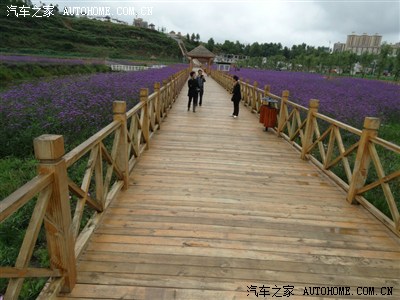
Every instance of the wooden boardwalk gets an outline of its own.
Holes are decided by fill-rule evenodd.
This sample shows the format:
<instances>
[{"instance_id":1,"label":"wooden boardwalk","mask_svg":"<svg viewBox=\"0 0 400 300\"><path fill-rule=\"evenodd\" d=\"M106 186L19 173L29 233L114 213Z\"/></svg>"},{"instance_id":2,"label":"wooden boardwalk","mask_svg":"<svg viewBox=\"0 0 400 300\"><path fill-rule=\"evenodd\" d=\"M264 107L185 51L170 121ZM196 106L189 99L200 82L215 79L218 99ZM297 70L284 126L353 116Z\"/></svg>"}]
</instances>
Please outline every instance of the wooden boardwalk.
<instances>
[{"instance_id":1,"label":"wooden boardwalk","mask_svg":"<svg viewBox=\"0 0 400 300\"><path fill-rule=\"evenodd\" d=\"M309 299L303 294L306 288L311 298L360 299L385 299L381 292L394 294L386 299L400 299L400 242L389 230L362 207L347 204L345 194L313 165L300 159L299 153L272 132L265 132L254 114L241 105L239 119L231 119L232 105L229 94L209 77L206 83L203 106L194 113L187 111L186 86L160 129L151 140L150 148L141 158L131 175L129 189L121 193L109 208L78 263L78 282L71 294L61 295L57 299L254 299L262 298ZM320 290L320 295L311 297L310 287L326 287ZM350 292L349 296L321 296L328 292L335 294ZM361 295L373 291L367 287L374 287L373 296Z\"/></svg>"}]
</instances>

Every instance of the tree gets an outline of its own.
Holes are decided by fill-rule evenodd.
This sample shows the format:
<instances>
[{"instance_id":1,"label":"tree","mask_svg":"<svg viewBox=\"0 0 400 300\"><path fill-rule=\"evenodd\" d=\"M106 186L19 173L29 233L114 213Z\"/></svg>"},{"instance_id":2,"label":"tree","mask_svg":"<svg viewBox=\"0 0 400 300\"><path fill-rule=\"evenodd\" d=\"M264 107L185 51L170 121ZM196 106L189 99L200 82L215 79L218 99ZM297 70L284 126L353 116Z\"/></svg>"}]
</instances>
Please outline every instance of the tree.
<instances>
[{"instance_id":1,"label":"tree","mask_svg":"<svg viewBox=\"0 0 400 300\"><path fill-rule=\"evenodd\" d=\"M234 52L232 53L239 54L244 54L244 45L242 44L238 41L236 41L234 47Z\"/></svg>"},{"instance_id":2,"label":"tree","mask_svg":"<svg viewBox=\"0 0 400 300\"><path fill-rule=\"evenodd\" d=\"M225 40L223 46L222 44L221 49L224 53L228 54L229 53L234 53L235 44L232 42L228 40Z\"/></svg>"},{"instance_id":3,"label":"tree","mask_svg":"<svg viewBox=\"0 0 400 300\"><path fill-rule=\"evenodd\" d=\"M289 48L285 46L282 52L283 52L283 56L287 59L291 58L290 57L290 50Z\"/></svg>"},{"instance_id":4,"label":"tree","mask_svg":"<svg viewBox=\"0 0 400 300\"><path fill-rule=\"evenodd\" d=\"M365 77L365 74L367 70L370 66L374 59L374 55L372 53L364 52L360 57L360 62L362 66L362 77Z\"/></svg>"},{"instance_id":5,"label":"tree","mask_svg":"<svg viewBox=\"0 0 400 300\"><path fill-rule=\"evenodd\" d=\"M192 33L190 40L191 42L195 42L196 37L194 33Z\"/></svg>"},{"instance_id":6,"label":"tree","mask_svg":"<svg viewBox=\"0 0 400 300\"><path fill-rule=\"evenodd\" d=\"M199 42L200 40L200 35L197 33L195 37L196 42Z\"/></svg>"},{"instance_id":7,"label":"tree","mask_svg":"<svg viewBox=\"0 0 400 300\"><path fill-rule=\"evenodd\" d=\"M347 65L350 75L351 73L352 75L354 66L358 60L358 58L357 54L353 52L348 51L346 52L345 53L345 60L347 63Z\"/></svg>"},{"instance_id":8,"label":"tree","mask_svg":"<svg viewBox=\"0 0 400 300\"><path fill-rule=\"evenodd\" d=\"M214 39L212 38L210 38L205 46L206 48L212 52L214 51L215 43Z\"/></svg>"},{"instance_id":9,"label":"tree","mask_svg":"<svg viewBox=\"0 0 400 300\"><path fill-rule=\"evenodd\" d=\"M300 44L302 45L293 45L291 49L291 57L289 58L294 58L301 55L306 53L306 49L307 45L304 43Z\"/></svg>"},{"instance_id":10,"label":"tree","mask_svg":"<svg viewBox=\"0 0 400 300\"><path fill-rule=\"evenodd\" d=\"M397 82L400 78L400 47L397 51L394 62L394 67L393 72L394 78Z\"/></svg>"},{"instance_id":11,"label":"tree","mask_svg":"<svg viewBox=\"0 0 400 300\"><path fill-rule=\"evenodd\" d=\"M259 43L257 42L254 43L250 46L249 55L255 57L259 57L263 56L262 51L262 49Z\"/></svg>"},{"instance_id":12,"label":"tree","mask_svg":"<svg viewBox=\"0 0 400 300\"><path fill-rule=\"evenodd\" d=\"M308 73L315 65L315 55L311 54L309 54L304 56L303 57L303 63L302 63L305 67Z\"/></svg>"},{"instance_id":13,"label":"tree","mask_svg":"<svg viewBox=\"0 0 400 300\"><path fill-rule=\"evenodd\" d=\"M389 45L385 44L381 46L381 50L378 58L377 65L377 73L378 71L377 78L379 79L386 67L386 66L388 59L389 54L391 50L391 48Z\"/></svg>"}]
</instances>

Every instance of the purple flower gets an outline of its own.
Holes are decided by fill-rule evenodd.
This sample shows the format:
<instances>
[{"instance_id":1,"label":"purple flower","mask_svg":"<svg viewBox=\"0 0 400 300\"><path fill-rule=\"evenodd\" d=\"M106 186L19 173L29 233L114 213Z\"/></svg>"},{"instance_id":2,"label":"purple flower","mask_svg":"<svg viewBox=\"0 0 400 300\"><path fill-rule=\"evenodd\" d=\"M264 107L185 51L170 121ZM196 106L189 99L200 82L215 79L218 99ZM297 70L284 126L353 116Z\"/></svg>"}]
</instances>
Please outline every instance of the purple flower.
<instances>
[{"instance_id":1,"label":"purple flower","mask_svg":"<svg viewBox=\"0 0 400 300\"><path fill-rule=\"evenodd\" d=\"M109 73L104 73L81 76L68 76L51 80L45 80L35 83L27 83L16 86L0 93L0 136L10 141L12 147L17 147L17 141L31 145L33 138L45 133L54 134L63 134L66 141L66 145L75 146L89 137L112 121L112 103L116 100L126 101L128 110L134 106L139 100L139 94L140 88L149 88L149 93L153 92L154 83L164 80L186 67L186 65L173 65L164 68L133 72Z\"/></svg>"},{"instance_id":2,"label":"purple flower","mask_svg":"<svg viewBox=\"0 0 400 300\"><path fill-rule=\"evenodd\" d=\"M237 75L245 80L249 79L251 84L257 80L259 88L264 88L264 85L270 85L272 93L280 96L283 90L289 90L290 94L289 100L300 104L307 107L310 99L317 99L320 101L319 112L361 129L365 117L380 117L383 123L389 119L400 120L400 86L380 81L343 77L327 78L322 75L309 73L276 71L245 69L239 71L232 71L229 73Z\"/></svg>"}]
</instances>

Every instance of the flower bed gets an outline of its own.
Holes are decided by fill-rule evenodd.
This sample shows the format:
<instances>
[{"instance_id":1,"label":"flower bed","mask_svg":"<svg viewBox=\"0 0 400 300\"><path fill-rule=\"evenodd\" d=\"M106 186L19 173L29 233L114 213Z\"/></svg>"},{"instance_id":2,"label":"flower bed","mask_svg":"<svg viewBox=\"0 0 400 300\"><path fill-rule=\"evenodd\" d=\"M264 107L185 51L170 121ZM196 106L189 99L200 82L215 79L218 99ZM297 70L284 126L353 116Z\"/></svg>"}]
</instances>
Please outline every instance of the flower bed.
<instances>
[{"instance_id":1,"label":"flower bed","mask_svg":"<svg viewBox=\"0 0 400 300\"><path fill-rule=\"evenodd\" d=\"M251 84L257 80L259 88L264 88L264 85L270 85L272 94L281 95L283 90L289 90L290 94L289 100L298 103L307 107L310 99L318 99L320 103L319 111L336 119L361 129L365 117L377 117L381 118L383 123L389 120L400 120L400 86L379 81L345 77L340 77L328 78L320 74L247 69L242 69L239 71L230 71L232 75L236 75L243 79L249 79Z\"/></svg>"},{"instance_id":2,"label":"flower bed","mask_svg":"<svg viewBox=\"0 0 400 300\"><path fill-rule=\"evenodd\" d=\"M44 133L61 134L65 137L66 145L75 146L89 137L112 121L112 102L116 100L126 101L128 110L138 102L140 88L148 88L152 94L154 82L160 82L186 67L186 65L173 65L159 69L150 69L145 71L116 73L108 73L80 76L71 76L35 83L22 84L0 93L0 139L5 142L0 147L0 157L14 153L18 155L26 155L27 151L32 150L32 139Z\"/></svg>"}]
</instances>

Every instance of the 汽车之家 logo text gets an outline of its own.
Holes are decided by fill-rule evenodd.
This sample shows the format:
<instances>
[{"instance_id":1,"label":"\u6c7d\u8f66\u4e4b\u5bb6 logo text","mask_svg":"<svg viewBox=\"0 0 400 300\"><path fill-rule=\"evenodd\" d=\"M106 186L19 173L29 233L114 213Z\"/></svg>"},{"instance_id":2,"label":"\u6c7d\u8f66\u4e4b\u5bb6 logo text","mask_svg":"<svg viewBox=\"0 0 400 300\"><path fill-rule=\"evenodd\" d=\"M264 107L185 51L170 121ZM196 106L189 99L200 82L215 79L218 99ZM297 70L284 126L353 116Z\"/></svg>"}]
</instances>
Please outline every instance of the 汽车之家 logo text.
<instances>
[{"instance_id":1,"label":"\u6c7d\u8f66\u4e4b\u5bb6 logo text","mask_svg":"<svg viewBox=\"0 0 400 300\"><path fill-rule=\"evenodd\" d=\"M7 6L7 17L40 17L38 18L54 16L56 14L71 16L78 16L80 15L90 17L120 16L149 16L153 14L153 7L143 7L137 8L128 6L124 7L95 6L89 6L81 7L77 6L65 7L61 9L52 5L42 5L40 8L35 5L32 7L24 5L19 6L15 5Z\"/></svg>"}]
</instances>

